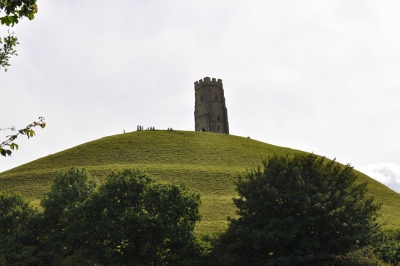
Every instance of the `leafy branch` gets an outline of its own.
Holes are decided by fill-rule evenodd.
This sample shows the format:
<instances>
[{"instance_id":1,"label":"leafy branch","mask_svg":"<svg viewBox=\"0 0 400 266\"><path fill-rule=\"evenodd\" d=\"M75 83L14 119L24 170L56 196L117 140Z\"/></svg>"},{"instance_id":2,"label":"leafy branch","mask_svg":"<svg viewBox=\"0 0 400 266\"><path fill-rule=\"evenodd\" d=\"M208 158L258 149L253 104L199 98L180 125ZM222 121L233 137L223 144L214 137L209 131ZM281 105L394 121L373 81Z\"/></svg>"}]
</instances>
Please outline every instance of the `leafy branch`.
<instances>
[{"instance_id":1,"label":"leafy branch","mask_svg":"<svg viewBox=\"0 0 400 266\"><path fill-rule=\"evenodd\" d=\"M13 48L18 44L19 44L17 37L16 37L8 31L9 36L3 37L3 41L0 37L0 69L4 67L5 72L7 72L7 67L10 67L9 60L12 55L16 55L17 56L16 50Z\"/></svg>"},{"instance_id":2,"label":"leafy branch","mask_svg":"<svg viewBox=\"0 0 400 266\"><path fill-rule=\"evenodd\" d=\"M30 20L34 19L34 15L36 14L38 9L36 4L36 0L0 0L0 24L8 27L12 27L19 22L19 19L26 17ZM10 65L9 60L12 55L17 55L14 47L19 44L17 37L16 37L8 31L8 36L1 38L0 36L0 69L4 67L5 73Z\"/></svg>"},{"instance_id":3,"label":"leafy branch","mask_svg":"<svg viewBox=\"0 0 400 266\"><path fill-rule=\"evenodd\" d=\"M39 117L38 120L28 125L24 128L17 130L16 131L15 127L0 129L1 130L7 130L14 131L17 133L16 134L9 135L5 137L8 138L0 144L0 151L1 155L6 156L10 156L12 152L12 150L18 150L18 145L14 142L18 137L20 135L25 135L29 138L28 139L34 136L36 132L32 129L38 126L42 128L46 126L45 118L43 117Z\"/></svg>"}]
</instances>

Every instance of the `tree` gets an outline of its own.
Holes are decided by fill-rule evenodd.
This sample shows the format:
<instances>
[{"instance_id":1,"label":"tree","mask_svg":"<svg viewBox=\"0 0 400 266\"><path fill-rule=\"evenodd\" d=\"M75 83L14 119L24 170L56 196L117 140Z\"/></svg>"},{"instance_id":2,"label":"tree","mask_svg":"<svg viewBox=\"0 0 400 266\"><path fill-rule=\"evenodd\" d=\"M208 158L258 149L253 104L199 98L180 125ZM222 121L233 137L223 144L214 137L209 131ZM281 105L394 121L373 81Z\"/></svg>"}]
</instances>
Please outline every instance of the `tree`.
<instances>
[{"instance_id":1,"label":"tree","mask_svg":"<svg viewBox=\"0 0 400 266\"><path fill-rule=\"evenodd\" d=\"M39 213L28 205L30 204L24 200L21 195L4 193L0 191L0 265L35 265L38 261L38 249L39 245L38 238L39 234L38 225L38 221Z\"/></svg>"},{"instance_id":2,"label":"tree","mask_svg":"<svg viewBox=\"0 0 400 266\"><path fill-rule=\"evenodd\" d=\"M12 150L16 150L20 147L14 142L18 137L20 135L25 135L29 138L34 136L36 132L32 129L38 126L42 128L46 127L46 123L44 117L39 117L38 121L35 121L24 128L17 130L13 127L9 128L1 129L0 130L9 130L17 133L6 136L6 140L0 143L0 154L4 156L9 156L12 154Z\"/></svg>"},{"instance_id":3,"label":"tree","mask_svg":"<svg viewBox=\"0 0 400 266\"><path fill-rule=\"evenodd\" d=\"M37 12L36 0L0 0L0 15L4 15L0 17L0 23L9 27L11 27L18 23L21 18L26 17L30 20L32 20ZM8 36L1 38L0 36L0 69L3 68L6 72L9 65L10 67L9 60L12 55L16 55L16 51L14 48L18 43L18 38L8 32Z\"/></svg>"},{"instance_id":4,"label":"tree","mask_svg":"<svg viewBox=\"0 0 400 266\"><path fill-rule=\"evenodd\" d=\"M92 178L88 171L84 169L71 168L68 172L57 175L53 181L50 191L44 197L41 202L42 207L44 208L42 221L44 234L42 236L42 241L45 245L44 249L48 252L47 255L53 261L69 255L73 252L73 248L69 245L67 240L70 236L68 234L68 229L75 220L75 211L81 207L98 188L99 182L96 178Z\"/></svg>"},{"instance_id":5,"label":"tree","mask_svg":"<svg viewBox=\"0 0 400 266\"><path fill-rule=\"evenodd\" d=\"M70 237L67 241L79 250L84 251L94 261L102 265L193 265L193 260L199 252L194 233L194 225L200 218L198 207L200 203L199 195L189 192L184 186L156 183L142 172L131 170L111 174L104 185L80 208L76 209L75 216L77 218L68 231Z\"/></svg>"},{"instance_id":6,"label":"tree","mask_svg":"<svg viewBox=\"0 0 400 266\"><path fill-rule=\"evenodd\" d=\"M234 199L234 203L237 208L238 218L230 219L228 229L220 238L215 250L221 264L238 265L330 265L336 256L349 253L355 245L361 248L370 244L379 227L376 221L379 206L374 204L373 199L367 196L366 183L361 184L357 182L357 177L350 165L342 166L334 161L330 161L312 154L291 157L274 155L263 163L263 170L248 171L244 176L240 176L237 185L238 198Z\"/></svg>"}]
</instances>

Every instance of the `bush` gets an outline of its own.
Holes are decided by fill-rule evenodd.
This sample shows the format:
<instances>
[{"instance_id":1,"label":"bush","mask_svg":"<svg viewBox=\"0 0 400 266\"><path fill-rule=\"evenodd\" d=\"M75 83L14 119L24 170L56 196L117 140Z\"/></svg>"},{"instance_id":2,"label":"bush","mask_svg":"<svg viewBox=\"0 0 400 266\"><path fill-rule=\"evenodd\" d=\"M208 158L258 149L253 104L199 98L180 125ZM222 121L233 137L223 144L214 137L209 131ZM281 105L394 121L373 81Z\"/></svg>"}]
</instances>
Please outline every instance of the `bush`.
<instances>
[{"instance_id":1,"label":"bush","mask_svg":"<svg viewBox=\"0 0 400 266\"><path fill-rule=\"evenodd\" d=\"M347 266L381 266L386 265L384 262L378 259L375 253L375 249L371 246L367 246L362 248L357 248L351 251L344 255L336 256L334 265Z\"/></svg>"},{"instance_id":2,"label":"bush","mask_svg":"<svg viewBox=\"0 0 400 266\"><path fill-rule=\"evenodd\" d=\"M390 265L399 265L400 263L400 231L387 231L382 234L382 235L380 240L375 244L376 252L379 258L380 258L384 261Z\"/></svg>"}]
</instances>

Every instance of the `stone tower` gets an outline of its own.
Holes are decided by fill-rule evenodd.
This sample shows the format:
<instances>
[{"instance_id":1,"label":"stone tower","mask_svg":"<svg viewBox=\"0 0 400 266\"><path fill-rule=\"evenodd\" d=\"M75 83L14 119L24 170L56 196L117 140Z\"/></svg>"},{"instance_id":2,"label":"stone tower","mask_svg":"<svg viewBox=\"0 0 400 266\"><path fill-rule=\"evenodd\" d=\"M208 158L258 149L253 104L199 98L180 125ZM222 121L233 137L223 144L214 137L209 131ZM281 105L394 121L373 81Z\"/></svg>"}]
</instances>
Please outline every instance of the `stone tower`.
<instances>
[{"instance_id":1,"label":"stone tower","mask_svg":"<svg viewBox=\"0 0 400 266\"><path fill-rule=\"evenodd\" d=\"M223 87L221 78L217 80L214 78L210 79L209 77L205 77L205 78L194 83L195 91L195 109L194 113L195 121L195 130L198 131L215 132L220 133L229 134L229 129L227 111L225 100Z\"/></svg>"}]
</instances>

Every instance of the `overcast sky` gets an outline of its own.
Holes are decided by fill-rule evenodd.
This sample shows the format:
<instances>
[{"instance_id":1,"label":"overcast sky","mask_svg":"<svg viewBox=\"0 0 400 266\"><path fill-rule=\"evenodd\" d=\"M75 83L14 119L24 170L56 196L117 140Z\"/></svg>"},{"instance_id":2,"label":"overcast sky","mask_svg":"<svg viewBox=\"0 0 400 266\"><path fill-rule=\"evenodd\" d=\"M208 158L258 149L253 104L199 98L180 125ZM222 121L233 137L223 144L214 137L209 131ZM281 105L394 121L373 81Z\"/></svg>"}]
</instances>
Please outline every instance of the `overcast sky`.
<instances>
[{"instance_id":1,"label":"overcast sky","mask_svg":"<svg viewBox=\"0 0 400 266\"><path fill-rule=\"evenodd\" d=\"M24 20L12 29L19 39L18 56L13 58L8 73L0 72L1 106L0 120L2 128L15 125L18 129L44 115L48 124L44 130L38 129L35 138L29 140L18 138L19 149L11 157L1 159L0 172L35 159L102 137L136 130L137 124L164 129L194 130L194 82L207 76L223 79L231 134L251 138L272 144L316 153L362 170L400 193L400 74L400 1L337 1L235 1L229 0L183 1L148 1L122 0L113 2L101 0L38 0L39 11L33 21ZM1 25L0 36L4 36L6 28Z\"/></svg>"}]
</instances>

